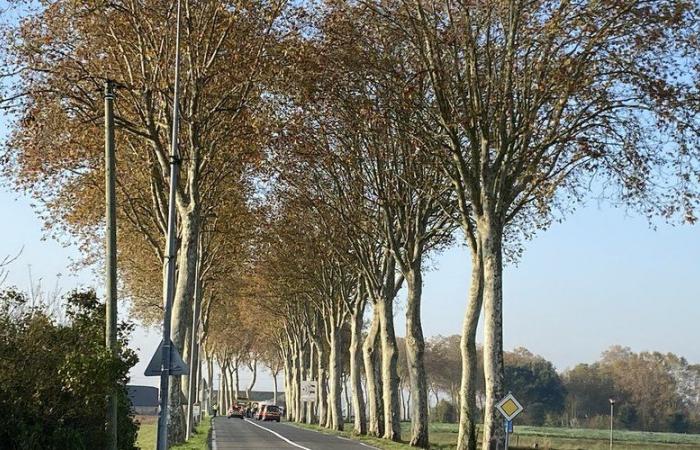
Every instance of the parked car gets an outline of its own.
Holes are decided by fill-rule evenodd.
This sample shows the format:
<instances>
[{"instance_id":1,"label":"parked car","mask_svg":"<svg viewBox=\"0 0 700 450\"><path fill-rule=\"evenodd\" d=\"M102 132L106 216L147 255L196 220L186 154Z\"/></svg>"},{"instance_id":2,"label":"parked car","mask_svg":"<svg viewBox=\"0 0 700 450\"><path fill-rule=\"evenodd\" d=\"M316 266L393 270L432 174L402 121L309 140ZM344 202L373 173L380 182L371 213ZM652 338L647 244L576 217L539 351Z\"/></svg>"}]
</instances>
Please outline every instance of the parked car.
<instances>
[{"instance_id":1,"label":"parked car","mask_svg":"<svg viewBox=\"0 0 700 450\"><path fill-rule=\"evenodd\" d=\"M262 410L261 419L263 421L273 421L280 422L281 418L281 413L279 408L275 405L265 405Z\"/></svg>"}]
</instances>

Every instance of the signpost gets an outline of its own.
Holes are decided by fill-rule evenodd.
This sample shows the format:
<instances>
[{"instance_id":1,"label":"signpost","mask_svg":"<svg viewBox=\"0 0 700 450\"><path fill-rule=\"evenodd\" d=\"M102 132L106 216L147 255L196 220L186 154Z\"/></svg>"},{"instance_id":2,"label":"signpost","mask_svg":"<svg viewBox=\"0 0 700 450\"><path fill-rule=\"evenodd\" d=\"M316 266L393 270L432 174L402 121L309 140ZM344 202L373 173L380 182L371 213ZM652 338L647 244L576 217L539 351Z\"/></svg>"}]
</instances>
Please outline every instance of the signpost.
<instances>
[{"instance_id":1,"label":"signpost","mask_svg":"<svg viewBox=\"0 0 700 450\"><path fill-rule=\"evenodd\" d=\"M507 450L509 446L509 436L513 431L513 426L512 421L524 408L510 392L506 396L497 403L496 407L506 420L505 425L505 449Z\"/></svg>"},{"instance_id":2,"label":"signpost","mask_svg":"<svg viewBox=\"0 0 700 450\"><path fill-rule=\"evenodd\" d=\"M300 398L302 402L315 402L317 393L317 382L312 380L301 381L301 393Z\"/></svg>"},{"instance_id":3,"label":"signpost","mask_svg":"<svg viewBox=\"0 0 700 450\"><path fill-rule=\"evenodd\" d=\"M170 375L174 376L185 375L188 373L188 366L182 359L172 341L170 341ZM144 373L147 376L159 376L162 374L163 358L163 341L161 341L158 347L148 365Z\"/></svg>"}]
</instances>

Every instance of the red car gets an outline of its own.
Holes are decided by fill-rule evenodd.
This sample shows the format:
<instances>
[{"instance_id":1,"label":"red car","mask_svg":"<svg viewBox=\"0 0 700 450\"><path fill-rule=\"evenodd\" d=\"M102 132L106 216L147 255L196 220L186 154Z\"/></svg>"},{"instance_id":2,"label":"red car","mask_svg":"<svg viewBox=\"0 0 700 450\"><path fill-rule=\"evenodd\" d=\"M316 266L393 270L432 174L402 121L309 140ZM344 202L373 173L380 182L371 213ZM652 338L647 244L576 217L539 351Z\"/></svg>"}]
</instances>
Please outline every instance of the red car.
<instances>
[{"instance_id":1,"label":"red car","mask_svg":"<svg viewBox=\"0 0 700 450\"><path fill-rule=\"evenodd\" d=\"M281 412L279 408L275 405L264 405L261 410L260 416L260 420L265 421L273 421L280 422L281 418Z\"/></svg>"},{"instance_id":2,"label":"red car","mask_svg":"<svg viewBox=\"0 0 700 450\"><path fill-rule=\"evenodd\" d=\"M228 414L228 418L238 417L238 418L242 419L244 418L244 414L242 408L239 406L232 406L234 407L229 408Z\"/></svg>"}]
</instances>

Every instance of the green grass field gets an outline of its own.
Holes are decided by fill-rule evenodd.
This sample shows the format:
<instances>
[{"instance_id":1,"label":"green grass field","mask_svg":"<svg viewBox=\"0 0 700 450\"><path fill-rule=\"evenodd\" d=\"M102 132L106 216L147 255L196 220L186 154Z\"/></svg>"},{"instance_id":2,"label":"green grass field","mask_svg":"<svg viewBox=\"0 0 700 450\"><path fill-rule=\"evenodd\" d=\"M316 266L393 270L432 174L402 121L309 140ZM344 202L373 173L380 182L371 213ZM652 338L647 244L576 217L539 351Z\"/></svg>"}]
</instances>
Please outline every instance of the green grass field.
<instances>
[{"instance_id":1,"label":"green grass field","mask_svg":"<svg viewBox=\"0 0 700 450\"><path fill-rule=\"evenodd\" d=\"M526 449L537 448L541 450L609 450L609 430L516 426L511 439L511 449ZM673 449L688 450L700 450L700 435L622 431L615 431L614 436L614 449L619 450L669 450ZM431 448L442 450L454 449L457 436L457 425L434 423L430 426ZM388 450L407 450L412 448L405 444L388 442L384 440L362 436L361 440L381 449ZM410 434L410 423L402 423L402 439L407 440ZM329 432L316 426L300 425L323 432ZM347 437L353 437L349 431L340 433ZM347 424L346 429L351 429L352 424Z\"/></svg>"},{"instance_id":2,"label":"green grass field","mask_svg":"<svg viewBox=\"0 0 700 450\"><path fill-rule=\"evenodd\" d=\"M157 426L155 417L149 416L139 416L138 419L141 424L139 428L136 445L143 450L151 450L155 448L156 442L156 430ZM195 434L190 440L185 443L170 447L172 450L205 450L208 448L207 443L211 424L209 418L205 418L195 430Z\"/></svg>"}]
</instances>

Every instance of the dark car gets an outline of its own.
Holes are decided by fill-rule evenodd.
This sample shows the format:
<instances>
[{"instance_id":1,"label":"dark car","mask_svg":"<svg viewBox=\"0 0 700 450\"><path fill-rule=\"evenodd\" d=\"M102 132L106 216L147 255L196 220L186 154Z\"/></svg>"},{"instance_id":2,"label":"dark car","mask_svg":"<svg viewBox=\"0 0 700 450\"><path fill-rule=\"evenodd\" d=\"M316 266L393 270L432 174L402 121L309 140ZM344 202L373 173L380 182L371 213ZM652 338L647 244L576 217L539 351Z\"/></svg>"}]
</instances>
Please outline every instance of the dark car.
<instances>
[{"instance_id":1,"label":"dark car","mask_svg":"<svg viewBox=\"0 0 700 450\"><path fill-rule=\"evenodd\" d=\"M275 405L265 405L262 410L261 417L261 421L275 421L280 422L281 418L281 412L279 408Z\"/></svg>"}]
</instances>

